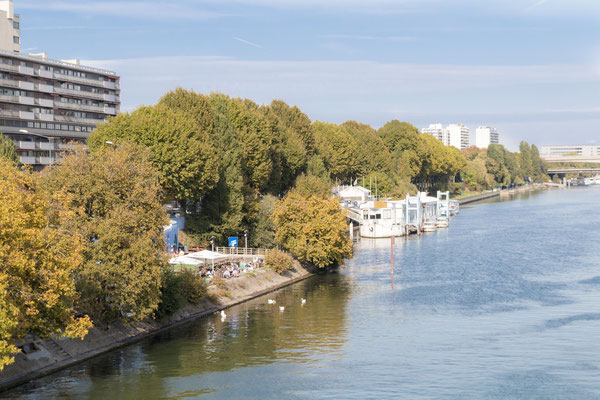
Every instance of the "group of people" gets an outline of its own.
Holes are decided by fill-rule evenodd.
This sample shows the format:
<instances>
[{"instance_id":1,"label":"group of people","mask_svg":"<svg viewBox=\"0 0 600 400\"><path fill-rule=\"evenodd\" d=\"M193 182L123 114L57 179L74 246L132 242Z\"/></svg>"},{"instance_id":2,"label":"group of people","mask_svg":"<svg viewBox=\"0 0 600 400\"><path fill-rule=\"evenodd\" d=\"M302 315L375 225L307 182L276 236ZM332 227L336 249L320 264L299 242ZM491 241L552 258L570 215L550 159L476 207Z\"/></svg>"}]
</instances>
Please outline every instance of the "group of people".
<instances>
[{"instance_id":1,"label":"group of people","mask_svg":"<svg viewBox=\"0 0 600 400\"><path fill-rule=\"evenodd\" d=\"M214 272L212 266L199 267L199 271L200 275L207 280L208 284L214 276L225 279L235 278L246 272L250 272L258 268L262 267L263 263L262 259L255 257L253 262L246 262L242 260L235 262L230 262L215 264Z\"/></svg>"}]
</instances>

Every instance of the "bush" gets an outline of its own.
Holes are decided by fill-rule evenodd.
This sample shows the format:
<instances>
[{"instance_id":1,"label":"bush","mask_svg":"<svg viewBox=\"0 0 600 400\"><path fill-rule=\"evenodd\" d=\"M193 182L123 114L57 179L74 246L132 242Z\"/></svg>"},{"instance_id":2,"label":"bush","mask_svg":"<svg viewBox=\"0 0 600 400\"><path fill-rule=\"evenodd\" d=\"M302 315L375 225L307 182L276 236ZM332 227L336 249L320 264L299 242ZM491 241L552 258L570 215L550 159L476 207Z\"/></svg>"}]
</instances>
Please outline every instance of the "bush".
<instances>
[{"instance_id":1,"label":"bush","mask_svg":"<svg viewBox=\"0 0 600 400\"><path fill-rule=\"evenodd\" d=\"M266 266L277 273L282 274L285 272L294 268L294 260L292 256L288 253L283 251L277 250L269 251L265 257L265 262Z\"/></svg>"},{"instance_id":2,"label":"bush","mask_svg":"<svg viewBox=\"0 0 600 400\"><path fill-rule=\"evenodd\" d=\"M177 275L180 293L183 299L191 304L197 304L207 295L207 287L205 281L202 277L190 270L184 270Z\"/></svg>"},{"instance_id":3,"label":"bush","mask_svg":"<svg viewBox=\"0 0 600 400\"><path fill-rule=\"evenodd\" d=\"M173 314L179 310L183 304L184 300L179 288L179 277L175 272L169 269L163 269L163 280L161 288L160 301L157 309L155 313L157 319L162 319Z\"/></svg>"},{"instance_id":4,"label":"bush","mask_svg":"<svg viewBox=\"0 0 600 400\"><path fill-rule=\"evenodd\" d=\"M207 288L205 282L200 276L189 270L184 270L180 272L175 272L167 268L163 272L163 284L161 288L161 295L159 305L155 315L158 320L174 314L184 306L186 302L193 304L198 304L207 294Z\"/></svg>"}]
</instances>

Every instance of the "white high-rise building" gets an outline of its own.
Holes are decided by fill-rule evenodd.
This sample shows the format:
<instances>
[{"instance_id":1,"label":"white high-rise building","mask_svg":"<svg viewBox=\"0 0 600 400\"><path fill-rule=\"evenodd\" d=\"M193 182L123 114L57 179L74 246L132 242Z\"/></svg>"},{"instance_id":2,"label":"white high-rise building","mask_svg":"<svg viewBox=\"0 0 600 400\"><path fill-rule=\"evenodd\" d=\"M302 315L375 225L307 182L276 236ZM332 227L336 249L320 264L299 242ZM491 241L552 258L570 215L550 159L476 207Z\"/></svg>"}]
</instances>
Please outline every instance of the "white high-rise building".
<instances>
[{"instance_id":1,"label":"white high-rise building","mask_svg":"<svg viewBox=\"0 0 600 400\"><path fill-rule=\"evenodd\" d=\"M422 133L429 134L433 136L437 139L441 141L444 145L448 146L448 133L446 129L444 129L442 124L431 124L430 123L429 128L426 128L422 129Z\"/></svg>"},{"instance_id":2,"label":"white high-rise building","mask_svg":"<svg viewBox=\"0 0 600 400\"><path fill-rule=\"evenodd\" d=\"M481 126L476 129L476 147L481 148L487 148L491 144L499 144L499 134L496 128L483 126Z\"/></svg>"},{"instance_id":3,"label":"white high-rise building","mask_svg":"<svg viewBox=\"0 0 600 400\"><path fill-rule=\"evenodd\" d=\"M20 20L19 15L14 14L14 5L12 0L0 0L0 48L6 50L16 53L20 53Z\"/></svg>"},{"instance_id":4,"label":"white high-rise building","mask_svg":"<svg viewBox=\"0 0 600 400\"><path fill-rule=\"evenodd\" d=\"M470 147L470 128L462 124L451 124L446 128L448 137L448 145L453 146L459 149L463 150Z\"/></svg>"}]
</instances>

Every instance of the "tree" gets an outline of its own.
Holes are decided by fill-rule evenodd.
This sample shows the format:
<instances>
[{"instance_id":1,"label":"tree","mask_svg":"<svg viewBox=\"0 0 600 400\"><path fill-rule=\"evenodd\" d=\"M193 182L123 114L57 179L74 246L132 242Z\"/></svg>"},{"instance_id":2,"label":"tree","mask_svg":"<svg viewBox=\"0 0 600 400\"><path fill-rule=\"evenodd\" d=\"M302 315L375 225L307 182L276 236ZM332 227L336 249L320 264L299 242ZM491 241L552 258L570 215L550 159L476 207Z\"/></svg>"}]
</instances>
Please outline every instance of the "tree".
<instances>
[{"instance_id":1,"label":"tree","mask_svg":"<svg viewBox=\"0 0 600 400\"><path fill-rule=\"evenodd\" d=\"M313 130L315 134L315 139L317 152L324 162L326 167L329 172L332 179L338 179L342 181L347 181L359 173L356 162L357 146L356 142L344 129L337 125L318 121L313 124Z\"/></svg>"},{"instance_id":2,"label":"tree","mask_svg":"<svg viewBox=\"0 0 600 400\"><path fill-rule=\"evenodd\" d=\"M45 338L54 335L83 338L91 326L89 317L76 318L74 304L79 299L75 287L75 275L80 269L82 262L82 239L76 232L57 228L55 217L65 218L67 212L51 212L48 199L38 191L34 176L17 170L11 162L0 158L0 266L0 350L0 370L13 361L12 356L18 351L14 343L23 340L30 334ZM66 196L54 199L61 203L70 198Z\"/></svg>"},{"instance_id":3,"label":"tree","mask_svg":"<svg viewBox=\"0 0 600 400\"><path fill-rule=\"evenodd\" d=\"M250 242L252 246L266 248L270 249L275 247L275 241L274 234L275 228L271 217L274 212L278 198L272 195L265 195L260 202L256 226L251 233L250 238Z\"/></svg>"},{"instance_id":4,"label":"tree","mask_svg":"<svg viewBox=\"0 0 600 400\"><path fill-rule=\"evenodd\" d=\"M296 106L291 107L281 100L273 100L270 106L271 110L276 114L283 125L291 130L296 136L300 138L308 154L312 155L315 148L315 140L311 122L308 116L305 114Z\"/></svg>"},{"instance_id":5,"label":"tree","mask_svg":"<svg viewBox=\"0 0 600 400\"><path fill-rule=\"evenodd\" d=\"M539 177L544 173L544 169L542 160L539 153L539 150L535 144L534 143L531 147L531 156L532 170L533 174L535 177Z\"/></svg>"},{"instance_id":6,"label":"tree","mask_svg":"<svg viewBox=\"0 0 600 400\"><path fill-rule=\"evenodd\" d=\"M81 296L79 305L97 320L108 322L118 319L139 320L152 315L159 303L162 271L166 265L163 235L163 228L168 222L166 211L161 201L160 174L152 167L150 151L140 146L124 142L117 147L99 147L90 154L80 148L64 158L62 163L42 175L43 188L56 199L68 198L63 208L74 212L68 217L60 219L60 228L65 231L78 233L84 240L83 265L78 275L77 288Z\"/></svg>"},{"instance_id":7,"label":"tree","mask_svg":"<svg viewBox=\"0 0 600 400\"><path fill-rule=\"evenodd\" d=\"M348 228L345 217L341 210L339 203L333 199L325 199L315 196L305 197L292 190L277 206L273 217L276 230L275 239L302 261L308 262L322 268L332 265L340 265L344 259L352 256L352 245L347 235Z\"/></svg>"},{"instance_id":8,"label":"tree","mask_svg":"<svg viewBox=\"0 0 600 400\"><path fill-rule=\"evenodd\" d=\"M293 189L295 193L307 198L312 196L316 196L320 198L327 199L332 196L331 187L331 183L323 178L312 175L305 175L303 174L297 178L294 189Z\"/></svg>"},{"instance_id":9,"label":"tree","mask_svg":"<svg viewBox=\"0 0 600 400\"><path fill-rule=\"evenodd\" d=\"M203 132L196 119L186 112L163 105L148 107L141 107L130 114L123 113L113 118L107 123L102 124L91 134L88 143L92 151L105 146L107 141L118 145L127 141L149 147L152 164L160 173L159 177L165 199L185 200L202 198L218 181L218 161L211 133Z\"/></svg>"},{"instance_id":10,"label":"tree","mask_svg":"<svg viewBox=\"0 0 600 400\"><path fill-rule=\"evenodd\" d=\"M525 141L521 141L519 146L520 150L520 165L523 178L527 178L532 176L533 174L531 151L529 144Z\"/></svg>"},{"instance_id":11,"label":"tree","mask_svg":"<svg viewBox=\"0 0 600 400\"><path fill-rule=\"evenodd\" d=\"M391 167L391 155L381 138L377 135L377 131L368 125L359 123L355 121L348 121L341 125L354 139L358 145L356 155L359 174L364 175L375 172L388 173Z\"/></svg>"},{"instance_id":12,"label":"tree","mask_svg":"<svg viewBox=\"0 0 600 400\"><path fill-rule=\"evenodd\" d=\"M14 143L11 139L4 135L0 133L0 157L8 160L18 165L19 160Z\"/></svg>"},{"instance_id":13,"label":"tree","mask_svg":"<svg viewBox=\"0 0 600 400\"><path fill-rule=\"evenodd\" d=\"M378 135L383 141L385 145L391 153L398 151L402 152L414 148L419 132L417 128L408 122L401 122L397 120L394 120L387 123L378 130Z\"/></svg>"}]
</instances>

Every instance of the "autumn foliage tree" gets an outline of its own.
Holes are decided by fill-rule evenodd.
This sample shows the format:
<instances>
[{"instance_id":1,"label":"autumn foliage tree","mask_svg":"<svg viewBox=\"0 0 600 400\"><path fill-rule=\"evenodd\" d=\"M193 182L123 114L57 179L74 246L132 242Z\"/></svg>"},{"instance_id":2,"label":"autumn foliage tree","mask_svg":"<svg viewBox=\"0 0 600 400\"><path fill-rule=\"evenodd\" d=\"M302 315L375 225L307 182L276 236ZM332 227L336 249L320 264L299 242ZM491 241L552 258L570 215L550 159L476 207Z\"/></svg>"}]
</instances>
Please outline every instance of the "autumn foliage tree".
<instances>
[{"instance_id":1,"label":"autumn foliage tree","mask_svg":"<svg viewBox=\"0 0 600 400\"><path fill-rule=\"evenodd\" d=\"M338 202L331 198L325 198L314 195L307 197L293 190L276 206L273 217L275 225L275 239L300 260L313 264L318 267L322 268L333 265L340 265L344 259L352 256L352 244L347 234L348 228L345 217Z\"/></svg>"},{"instance_id":2,"label":"autumn foliage tree","mask_svg":"<svg viewBox=\"0 0 600 400\"><path fill-rule=\"evenodd\" d=\"M0 157L8 160L14 163L18 163L19 160L14 143L10 138L0 133Z\"/></svg>"},{"instance_id":3,"label":"autumn foliage tree","mask_svg":"<svg viewBox=\"0 0 600 400\"><path fill-rule=\"evenodd\" d=\"M51 210L51 204L65 205L71 199L71 195L56 196L52 203L38 188L33 175L17 170L14 164L0 158L0 370L13 361L13 356L17 351L15 344L30 334L45 337L53 335L83 338L92 324L88 317L76 318L74 305L78 298L75 282L75 274L81 270L83 259L83 248L82 237L76 232L63 228L57 224L58 219L70 217L68 207Z\"/></svg>"},{"instance_id":4,"label":"autumn foliage tree","mask_svg":"<svg viewBox=\"0 0 600 400\"><path fill-rule=\"evenodd\" d=\"M91 153L81 150L65 157L60 165L44 173L42 180L44 189L54 197L68 199L65 208L73 213L60 221L62 230L76 233L83 238L83 265L78 274L77 289L81 293L80 306L94 318L107 323L117 319L140 320L153 314L159 303L162 269L166 264L163 237L163 228L168 222L166 211L161 200L160 174L153 168L151 151L134 144L124 143L116 147L110 146L98 147Z\"/></svg>"}]
</instances>

